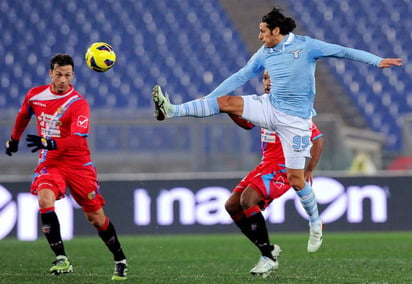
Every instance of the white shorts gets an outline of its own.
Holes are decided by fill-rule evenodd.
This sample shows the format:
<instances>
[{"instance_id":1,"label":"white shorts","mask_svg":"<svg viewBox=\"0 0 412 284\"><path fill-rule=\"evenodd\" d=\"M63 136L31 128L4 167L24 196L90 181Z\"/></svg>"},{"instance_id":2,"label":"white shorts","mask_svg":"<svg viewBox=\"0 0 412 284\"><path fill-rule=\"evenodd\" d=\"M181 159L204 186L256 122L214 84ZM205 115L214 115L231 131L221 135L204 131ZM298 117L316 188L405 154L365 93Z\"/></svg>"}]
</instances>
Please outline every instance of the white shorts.
<instances>
[{"instance_id":1,"label":"white shorts","mask_svg":"<svg viewBox=\"0 0 412 284\"><path fill-rule=\"evenodd\" d=\"M287 114L275 109L271 103L268 93L260 96L256 95L242 96L244 103L242 117L247 120L256 125L277 132L280 138L285 158L285 164L287 168L294 169L304 169L305 167L306 158L310 157L310 150L312 146L310 129L312 122L311 118L307 119Z\"/></svg>"}]
</instances>

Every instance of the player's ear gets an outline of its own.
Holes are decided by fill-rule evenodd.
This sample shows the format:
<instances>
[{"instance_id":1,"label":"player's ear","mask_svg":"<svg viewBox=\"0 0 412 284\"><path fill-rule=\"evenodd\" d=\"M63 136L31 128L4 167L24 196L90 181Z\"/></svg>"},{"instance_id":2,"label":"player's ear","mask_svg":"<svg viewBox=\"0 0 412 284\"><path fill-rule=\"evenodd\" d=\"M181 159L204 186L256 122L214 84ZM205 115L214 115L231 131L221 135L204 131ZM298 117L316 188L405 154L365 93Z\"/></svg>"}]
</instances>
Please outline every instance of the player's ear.
<instances>
[{"instance_id":1,"label":"player's ear","mask_svg":"<svg viewBox=\"0 0 412 284\"><path fill-rule=\"evenodd\" d=\"M272 31L272 35L277 36L280 34L280 28L279 27L275 27Z\"/></svg>"}]
</instances>

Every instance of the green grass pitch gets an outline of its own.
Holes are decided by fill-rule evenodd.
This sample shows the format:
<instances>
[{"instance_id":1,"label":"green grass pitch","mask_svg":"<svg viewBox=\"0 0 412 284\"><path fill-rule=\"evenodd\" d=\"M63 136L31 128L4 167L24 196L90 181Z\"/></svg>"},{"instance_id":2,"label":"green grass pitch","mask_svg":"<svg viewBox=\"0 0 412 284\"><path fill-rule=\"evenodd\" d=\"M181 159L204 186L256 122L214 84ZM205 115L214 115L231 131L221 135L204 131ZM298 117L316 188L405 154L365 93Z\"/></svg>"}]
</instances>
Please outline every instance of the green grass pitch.
<instances>
[{"instance_id":1,"label":"green grass pitch","mask_svg":"<svg viewBox=\"0 0 412 284\"><path fill-rule=\"evenodd\" d=\"M265 280L249 275L249 271L257 261L259 256L258 250L240 234L229 234L150 236L120 236L129 264L129 279L126 283L293 283L412 283L412 232L377 232L373 233L325 233L323 247L315 254L306 253L307 234L296 233L292 234L271 234L271 240L280 245L283 250L279 259L280 266L278 270ZM113 268L112 256L97 236L93 237L77 237L65 243L66 250L73 263L74 273L57 276L49 275L48 270L54 258L43 235L36 242L22 242L9 238L0 240L0 283L32 283L72 283L76 284L87 283L114 283L110 280Z\"/></svg>"}]
</instances>

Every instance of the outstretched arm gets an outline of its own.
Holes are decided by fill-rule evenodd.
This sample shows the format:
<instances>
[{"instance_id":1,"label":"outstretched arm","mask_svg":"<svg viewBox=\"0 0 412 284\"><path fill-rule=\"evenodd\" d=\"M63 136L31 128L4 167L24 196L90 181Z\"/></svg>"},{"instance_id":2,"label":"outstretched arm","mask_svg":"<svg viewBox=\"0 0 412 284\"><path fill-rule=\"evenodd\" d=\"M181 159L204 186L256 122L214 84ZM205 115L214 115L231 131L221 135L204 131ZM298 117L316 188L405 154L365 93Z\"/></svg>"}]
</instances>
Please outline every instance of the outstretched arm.
<instances>
[{"instance_id":1,"label":"outstretched arm","mask_svg":"<svg viewBox=\"0 0 412 284\"><path fill-rule=\"evenodd\" d=\"M327 43L326 42L314 39L310 39L308 43L312 45L313 50L313 54L312 54L314 58L331 57L344 58L356 61L374 65L380 68L389 68L393 66L401 66L403 60L400 58L383 58L369 52L362 50L346 47L340 45Z\"/></svg>"}]
</instances>

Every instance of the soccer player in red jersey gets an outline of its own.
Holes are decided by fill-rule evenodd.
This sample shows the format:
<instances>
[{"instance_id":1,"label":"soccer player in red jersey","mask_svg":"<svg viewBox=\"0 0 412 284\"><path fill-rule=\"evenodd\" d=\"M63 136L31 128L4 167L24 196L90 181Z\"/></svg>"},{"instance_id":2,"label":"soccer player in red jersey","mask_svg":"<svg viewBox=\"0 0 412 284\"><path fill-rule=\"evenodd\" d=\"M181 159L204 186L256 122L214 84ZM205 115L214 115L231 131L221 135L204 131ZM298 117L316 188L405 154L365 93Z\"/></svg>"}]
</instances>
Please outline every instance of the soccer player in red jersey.
<instances>
[{"instance_id":1,"label":"soccer player in red jersey","mask_svg":"<svg viewBox=\"0 0 412 284\"><path fill-rule=\"evenodd\" d=\"M261 162L245 177L240 182L235 188L226 202L225 207L228 212L235 223L250 241L256 245L262 254L256 266L252 268L250 272L254 275L262 275L265 279L274 270L279 267L278 258L281 250L278 245L270 243L267 229L265 221L261 211L265 209L274 199L278 198L291 188L291 186L287 178L285 160L279 136L274 132L261 127ZM313 176L313 172L319 160L323 144L323 135L314 123L311 128L312 132L311 140L313 144L311 151L311 158L308 163L305 170L305 179L312 184ZM304 208L309 216L311 226L321 224L316 201L313 191L305 192L296 191ZM318 250L322 243L322 236L312 236L312 230L308 243L308 252L314 252ZM228 114L241 127L247 129L252 129L254 125L236 115ZM265 94L269 93L271 84L269 74L265 71L263 77L263 83L265 90Z\"/></svg>"},{"instance_id":2,"label":"soccer player in red jersey","mask_svg":"<svg viewBox=\"0 0 412 284\"><path fill-rule=\"evenodd\" d=\"M32 88L26 95L16 118L15 124L10 138L6 143L6 152L9 156L18 151L19 141L33 114L36 118L38 131L37 135L28 134L26 138L27 146L32 148L32 152L40 151L38 164L35 170L31 187L31 193L37 195L43 231L56 258L49 272L56 275L73 271L71 262L67 256L61 236L59 220L55 212L55 201L65 197L67 185L74 200L81 206L86 218L97 230L100 237L114 256L115 268L112 280L127 280L127 262L113 225L105 214L103 208L105 201L101 194L94 164L91 158L87 140L90 127L90 111L88 101L70 85L74 75L74 65L72 57L66 54L57 54L51 59L49 72L51 84Z\"/></svg>"}]
</instances>

